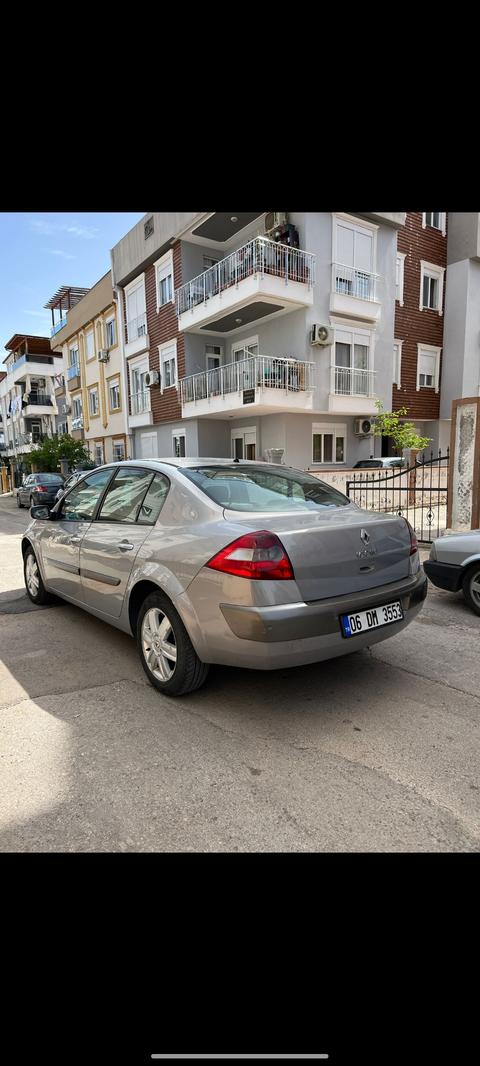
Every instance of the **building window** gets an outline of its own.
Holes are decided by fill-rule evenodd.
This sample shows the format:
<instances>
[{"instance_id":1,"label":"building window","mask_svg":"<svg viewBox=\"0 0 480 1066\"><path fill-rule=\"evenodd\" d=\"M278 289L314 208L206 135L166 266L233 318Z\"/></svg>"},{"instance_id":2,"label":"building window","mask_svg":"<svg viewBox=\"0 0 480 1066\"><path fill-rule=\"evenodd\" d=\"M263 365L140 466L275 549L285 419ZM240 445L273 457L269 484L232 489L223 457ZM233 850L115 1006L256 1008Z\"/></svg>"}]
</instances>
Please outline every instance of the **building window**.
<instances>
[{"instance_id":1,"label":"building window","mask_svg":"<svg viewBox=\"0 0 480 1066\"><path fill-rule=\"evenodd\" d=\"M423 344L418 346L417 367L417 391L422 388L434 388L437 393L439 389L440 363L441 348L437 348L432 346Z\"/></svg>"},{"instance_id":2,"label":"building window","mask_svg":"<svg viewBox=\"0 0 480 1066\"><path fill-rule=\"evenodd\" d=\"M161 377L161 390L177 385L177 345L176 340L159 346L159 350Z\"/></svg>"},{"instance_id":3,"label":"building window","mask_svg":"<svg viewBox=\"0 0 480 1066\"><path fill-rule=\"evenodd\" d=\"M222 355L222 347L218 345L207 344L205 348L206 358L206 365L207 371L216 369L221 365Z\"/></svg>"},{"instance_id":4,"label":"building window","mask_svg":"<svg viewBox=\"0 0 480 1066\"><path fill-rule=\"evenodd\" d=\"M318 424L314 423L312 427L312 459L314 464L345 463L346 425Z\"/></svg>"},{"instance_id":5,"label":"building window","mask_svg":"<svg viewBox=\"0 0 480 1066\"><path fill-rule=\"evenodd\" d=\"M404 264L406 253L397 252L396 263L395 294L395 298L403 307L404 299Z\"/></svg>"},{"instance_id":6,"label":"building window","mask_svg":"<svg viewBox=\"0 0 480 1066\"><path fill-rule=\"evenodd\" d=\"M446 212L423 212L422 228L431 227L441 231L444 236L446 232Z\"/></svg>"},{"instance_id":7,"label":"building window","mask_svg":"<svg viewBox=\"0 0 480 1066\"><path fill-rule=\"evenodd\" d=\"M31 422L32 442L34 443L39 442L41 438L41 422ZM59 424L57 433L65 432L65 430L61 429Z\"/></svg>"},{"instance_id":8,"label":"building window","mask_svg":"<svg viewBox=\"0 0 480 1066\"><path fill-rule=\"evenodd\" d=\"M120 410L120 388L119 379L115 378L109 382L108 390L109 392L109 402L110 412L112 412Z\"/></svg>"},{"instance_id":9,"label":"building window","mask_svg":"<svg viewBox=\"0 0 480 1066\"><path fill-rule=\"evenodd\" d=\"M78 368L79 364L79 353L78 344L69 348L69 366Z\"/></svg>"},{"instance_id":10,"label":"building window","mask_svg":"<svg viewBox=\"0 0 480 1066\"><path fill-rule=\"evenodd\" d=\"M203 270L205 271L213 267L217 264L219 260L205 255L203 257Z\"/></svg>"},{"instance_id":11,"label":"building window","mask_svg":"<svg viewBox=\"0 0 480 1066\"><path fill-rule=\"evenodd\" d=\"M125 443L123 439L119 440L113 440L112 451L113 457L113 461L121 461L125 459Z\"/></svg>"},{"instance_id":12,"label":"building window","mask_svg":"<svg viewBox=\"0 0 480 1066\"><path fill-rule=\"evenodd\" d=\"M89 389L89 412L92 417L98 416L99 412L98 392L98 388L96 387Z\"/></svg>"},{"instance_id":13,"label":"building window","mask_svg":"<svg viewBox=\"0 0 480 1066\"><path fill-rule=\"evenodd\" d=\"M339 294L367 300L375 300L376 227L363 225L339 216L334 216L333 239L333 290Z\"/></svg>"},{"instance_id":14,"label":"building window","mask_svg":"<svg viewBox=\"0 0 480 1066\"><path fill-rule=\"evenodd\" d=\"M136 341L141 337L146 335L146 310L145 297L144 274L139 279L135 279L135 281L132 285L125 289L127 326L127 343L131 343Z\"/></svg>"},{"instance_id":15,"label":"building window","mask_svg":"<svg viewBox=\"0 0 480 1066\"><path fill-rule=\"evenodd\" d=\"M72 414L74 419L82 417L82 400L80 395L72 397Z\"/></svg>"},{"instance_id":16,"label":"building window","mask_svg":"<svg viewBox=\"0 0 480 1066\"><path fill-rule=\"evenodd\" d=\"M113 348L116 344L116 326L115 319L113 316L111 319L107 320L105 324L106 338L106 346L108 349Z\"/></svg>"},{"instance_id":17,"label":"building window","mask_svg":"<svg viewBox=\"0 0 480 1066\"><path fill-rule=\"evenodd\" d=\"M94 460L96 465L99 466L104 463L104 449L103 442L94 442Z\"/></svg>"},{"instance_id":18,"label":"building window","mask_svg":"<svg viewBox=\"0 0 480 1066\"><path fill-rule=\"evenodd\" d=\"M133 366L130 364L131 415L138 415L150 411L151 407L150 402L150 391L145 384L145 377L148 371L148 364L144 363Z\"/></svg>"},{"instance_id":19,"label":"building window","mask_svg":"<svg viewBox=\"0 0 480 1066\"><path fill-rule=\"evenodd\" d=\"M336 395L347 395L366 396L370 395L373 387L373 344L371 332L366 330L350 330L335 328L335 361L332 371L331 392Z\"/></svg>"},{"instance_id":20,"label":"building window","mask_svg":"<svg viewBox=\"0 0 480 1066\"><path fill-rule=\"evenodd\" d=\"M155 264L156 278L157 302L157 309L172 301L173 297L173 252L169 252L164 256Z\"/></svg>"},{"instance_id":21,"label":"building window","mask_svg":"<svg viewBox=\"0 0 480 1066\"><path fill-rule=\"evenodd\" d=\"M57 431L58 435L68 434L68 423L66 422L59 422L57 427ZM32 430L33 432L33 427Z\"/></svg>"},{"instance_id":22,"label":"building window","mask_svg":"<svg viewBox=\"0 0 480 1066\"><path fill-rule=\"evenodd\" d=\"M179 431L172 433L172 452L175 457L178 458L186 456L186 440L185 431Z\"/></svg>"},{"instance_id":23,"label":"building window","mask_svg":"<svg viewBox=\"0 0 480 1066\"><path fill-rule=\"evenodd\" d=\"M89 361L93 358L95 354L94 347L94 333L92 329L91 331L87 332L85 338L86 356L86 360Z\"/></svg>"},{"instance_id":24,"label":"building window","mask_svg":"<svg viewBox=\"0 0 480 1066\"><path fill-rule=\"evenodd\" d=\"M444 269L435 264L431 264L421 260L421 272L420 301L419 306L421 310L427 309L434 310L442 315L443 293L443 283Z\"/></svg>"},{"instance_id":25,"label":"building window","mask_svg":"<svg viewBox=\"0 0 480 1066\"><path fill-rule=\"evenodd\" d=\"M403 341L395 339L393 349L393 382L399 389L401 385L401 367L402 349Z\"/></svg>"}]
</instances>

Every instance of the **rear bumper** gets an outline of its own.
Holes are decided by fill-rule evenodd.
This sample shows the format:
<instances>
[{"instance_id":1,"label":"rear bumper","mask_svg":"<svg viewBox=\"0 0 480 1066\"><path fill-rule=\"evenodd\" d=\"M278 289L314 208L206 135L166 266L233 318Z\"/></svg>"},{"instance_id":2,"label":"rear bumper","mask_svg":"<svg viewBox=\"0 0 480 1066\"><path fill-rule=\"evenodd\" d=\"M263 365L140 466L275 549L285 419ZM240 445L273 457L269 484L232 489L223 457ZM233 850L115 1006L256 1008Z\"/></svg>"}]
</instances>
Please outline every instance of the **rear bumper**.
<instances>
[{"instance_id":1,"label":"rear bumper","mask_svg":"<svg viewBox=\"0 0 480 1066\"><path fill-rule=\"evenodd\" d=\"M205 662L264 670L290 667L324 660L351 653L384 640L406 627L419 611L427 594L428 582L421 568L417 573L403 580L365 592L312 603L297 602L271 606L257 606L220 603L215 610L204 611L205 598L200 597L194 604L185 592L176 602L198 655ZM340 623L340 614L353 613L398 600L402 603L404 617L401 622L389 624L349 638L343 636Z\"/></svg>"},{"instance_id":2,"label":"rear bumper","mask_svg":"<svg viewBox=\"0 0 480 1066\"><path fill-rule=\"evenodd\" d=\"M439 588L454 592L459 591L462 581L463 571L461 566L453 564L442 563L437 561L428 560L424 564L424 569L428 577L432 584Z\"/></svg>"}]
</instances>

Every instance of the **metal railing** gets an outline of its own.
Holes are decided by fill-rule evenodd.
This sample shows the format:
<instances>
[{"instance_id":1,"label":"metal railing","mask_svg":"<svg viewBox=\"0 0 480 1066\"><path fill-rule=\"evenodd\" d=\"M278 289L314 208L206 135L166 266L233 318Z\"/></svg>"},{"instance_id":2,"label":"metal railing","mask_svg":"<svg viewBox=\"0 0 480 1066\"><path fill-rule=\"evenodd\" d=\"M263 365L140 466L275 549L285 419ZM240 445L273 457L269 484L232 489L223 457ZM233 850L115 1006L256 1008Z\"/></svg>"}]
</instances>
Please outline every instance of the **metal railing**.
<instances>
[{"instance_id":1,"label":"metal railing","mask_svg":"<svg viewBox=\"0 0 480 1066\"><path fill-rule=\"evenodd\" d=\"M27 404L28 406L32 405L43 406L53 406L52 402L52 398L49 394L41 392L30 392L28 397Z\"/></svg>"},{"instance_id":2,"label":"metal railing","mask_svg":"<svg viewBox=\"0 0 480 1066\"><path fill-rule=\"evenodd\" d=\"M257 237L175 291L176 312L178 316L237 284L245 278L256 274L271 275L281 278L287 283L291 281L300 282L311 287L315 280L315 255L283 244L276 243L262 237Z\"/></svg>"},{"instance_id":3,"label":"metal railing","mask_svg":"<svg viewBox=\"0 0 480 1066\"><path fill-rule=\"evenodd\" d=\"M131 394L131 415L138 415L146 412L150 412L151 408L150 395L150 390L146 390Z\"/></svg>"},{"instance_id":4,"label":"metal railing","mask_svg":"<svg viewBox=\"0 0 480 1066\"><path fill-rule=\"evenodd\" d=\"M72 430L78 430L83 429L84 425L83 419L83 415L80 416L74 417L73 416L72 423Z\"/></svg>"},{"instance_id":5,"label":"metal railing","mask_svg":"<svg viewBox=\"0 0 480 1066\"><path fill-rule=\"evenodd\" d=\"M68 367L67 372L67 379L70 380L77 376L80 377L80 368L79 363L73 363Z\"/></svg>"},{"instance_id":6,"label":"metal railing","mask_svg":"<svg viewBox=\"0 0 480 1066\"><path fill-rule=\"evenodd\" d=\"M146 311L141 314L127 323L127 343L131 343L141 337L146 335Z\"/></svg>"},{"instance_id":7,"label":"metal railing","mask_svg":"<svg viewBox=\"0 0 480 1066\"><path fill-rule=\"evenodd\" d=\"M344 367L331 365L331 375L330 390L331 394L349 396L363 396L370 397L374 395L374 383L375 371Z\"/></svg>"},{"instance_id":8,"label":"metal railing","mask_svg":"<svg viewBox=\"0 0 480 1066\"><path fill-rule=\"evenodd\" d=\"M430 452L430 457L423 455L418 456L412 465L395 470L376 471L370 475L366 469L346 482L346 493L350 500L363 509L405 517L412 525L420 541L431 544L447 527L447 505L451 484L449 476L449 449L446 454Z\"/></svg>"},{"instance_id":9,"label":"metal railing","mask_svg":"<svg viewBox=\"0 0 480 1066\"><path fill-rule=\"evenodd\" d=\"M292 359L262 356L253 356L207 371L180 379L182 405L188 403L252 389L263 388L275 389L291 392L312 392L315 387L313 379L315 364Z\"/></svg>"},{"instance_id":10,"label":"metal railing","mask_svg":"<svg viewBox=\"0 0 480 1066\"><path fill-rule=\"evenodd\" d=\"M369 301L375 301L376 297L376 286L378 275L373 273L357 269L353 267L338 263L332 263L332 287L335 292L341 295L345 295Z\"/></svg>"}]
</instances>

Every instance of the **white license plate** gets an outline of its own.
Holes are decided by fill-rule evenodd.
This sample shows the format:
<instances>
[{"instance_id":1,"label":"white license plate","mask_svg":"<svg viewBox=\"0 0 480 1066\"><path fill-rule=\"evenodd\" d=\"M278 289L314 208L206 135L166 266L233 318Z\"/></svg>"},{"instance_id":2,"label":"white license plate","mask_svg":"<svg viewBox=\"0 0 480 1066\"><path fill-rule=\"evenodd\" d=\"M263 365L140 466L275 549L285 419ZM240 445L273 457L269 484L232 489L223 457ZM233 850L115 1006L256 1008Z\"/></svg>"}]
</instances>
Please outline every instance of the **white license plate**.
<instances>
[{"instance_id":1,"label":"white license plate","mask_svg":"<svg viewBox=\"0 0 480 1066\"><path fill-rule=\"evenodd\" d=\"M352 637L364 632L402 620L404 616L401 602L397 601L392 603L361 612L340 616L342 630L344 637Z\"/></svg>"}]
</instances>

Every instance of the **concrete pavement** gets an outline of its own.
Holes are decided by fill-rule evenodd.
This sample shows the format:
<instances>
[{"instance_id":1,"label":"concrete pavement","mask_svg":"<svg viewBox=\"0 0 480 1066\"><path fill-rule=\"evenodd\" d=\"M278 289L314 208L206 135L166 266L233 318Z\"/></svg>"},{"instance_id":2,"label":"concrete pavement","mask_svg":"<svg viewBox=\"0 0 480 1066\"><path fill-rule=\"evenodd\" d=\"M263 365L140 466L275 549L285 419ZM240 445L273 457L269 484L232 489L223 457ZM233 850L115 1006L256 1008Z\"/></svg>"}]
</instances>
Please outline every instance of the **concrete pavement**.
<instances>
[{"instance_id":1,"label":"concrete pavement","mask_svg":"<svg viewBox=\"0 0 480 1066\"><path fill-rule=\"evenodd\" d=\"M327 663L273 673L214 668L203 690L177 700L160 696L146 681L132 639L66 603L37 609L24 597L20 539L30 517L9 497L0 500L0 851L477 851L480 838L479 720L480 716L480 622L459 597L430 588L424 610L404 632L369 650Z\"/></svg>"}]
</instances>

